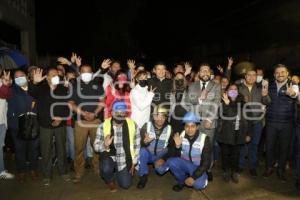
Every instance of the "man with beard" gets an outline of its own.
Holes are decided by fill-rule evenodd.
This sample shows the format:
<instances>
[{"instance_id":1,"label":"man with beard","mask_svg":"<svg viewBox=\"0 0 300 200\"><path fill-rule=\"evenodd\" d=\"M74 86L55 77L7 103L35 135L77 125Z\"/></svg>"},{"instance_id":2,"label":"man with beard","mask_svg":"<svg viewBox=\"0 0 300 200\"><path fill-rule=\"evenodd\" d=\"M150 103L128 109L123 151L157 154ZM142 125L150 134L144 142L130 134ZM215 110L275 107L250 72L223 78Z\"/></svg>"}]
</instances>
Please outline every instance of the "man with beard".
<instances>
[{"instance_id":1,"label":"man with beard","mask_svg":"<svg viewBox=\"0 0 300 200\"><path fill-rule=\"evenodd\" d=\"M112 109L113 109L113 117L107 119L98 127L96 137L94 144L94 148L96 152L100 152L100 160L101 158L100 167L101 175L111 192L116 192L116 186L114 182L114 177L116 177L118 185L123 189L127 189L131 186L135 168L138 162L139 153L140 149L140 136L139 129L135 122L129 118L126 118L126 113L128 109L126 102L122 100L119 100L114 102Z\"/></svg>"},{"instance_id":2,"label":"man with beard","mask_svg":"<svg viewBox=\"0 0 300 200\"><path fill-rule=\"evenodd\" d=\"M195 82L191 84L188 90L188 93L185 99L187 106L190 106L192 112L197 113L203 121L200 126L200 131L206 134L210 139L211 146L214 140L214 135L216 128L216 121L218 112L218 108L221 100L221 89L220 84L214 82L211 78L211 69L209 64L204 63L199 66L198 76L200 80ZM211 166L207 173L209 182L213 180L212 173L211 174L212 163Z\"/></svg>"},{"instance_id":3,"label":"man with beard","mask_svg":"<svg viewBox=\"0 0 300 200\"><path fill-rule=\"evenodd\" d=\"M267 107L266 120L266 152L267 164L265 173L262 175L267 178L272 175L273 171L272 167L276 159L278 160L278 164L277 173L279 179L284 182L287 181L284 174L286 162L288 157L288 153L290 141L292 137L294 115L295 109L296 98L299 92L299 87L288 79L289 74L288 70L286 66L281 64L275 65L274 76L275 80L271 82L268 89L268 93L270 97L271 101ZM274 151L275 153L277 148L278 150L275 158Z\"/></svg>"}]
</instances>

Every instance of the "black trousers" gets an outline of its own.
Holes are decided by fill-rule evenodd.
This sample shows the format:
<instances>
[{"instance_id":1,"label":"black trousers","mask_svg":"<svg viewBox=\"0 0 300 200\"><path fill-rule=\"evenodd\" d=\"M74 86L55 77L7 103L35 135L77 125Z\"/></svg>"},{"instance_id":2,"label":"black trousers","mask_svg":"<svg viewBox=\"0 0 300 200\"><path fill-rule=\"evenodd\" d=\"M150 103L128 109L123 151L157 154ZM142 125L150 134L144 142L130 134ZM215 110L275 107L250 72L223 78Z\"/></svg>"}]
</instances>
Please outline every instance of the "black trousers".
<instances>
[{"instance_id":1,"label":"black trousers","mask_svg":"<svg viewBox=\"0 0 300 200\"><path fill-rule=\"evenodd\" d=\"M289 146L292 135L293 128L293 124L291 123L267 123L266 128L266 152L267 164L267 168L272 168L273 165L275 161L278 161L278 168L282 173L285 169L285 167L287 160L289 152Z\"/></svg>"},{"instance_id":2,"label":"black trousers","mask_svg":"<svg viewBox=\"0 0 300 200\"><path fill-rule=\"evenodd\" d=\"M32 171L37 171L38 169L38 165L39 145L39 138L37 138L33 140L25 140L18 138L18 130L14 129L9 129L14 142L15 153L16 161L16 168L18 173L25 173L27 170ZM27 161L29 161L29 165L26 164Z\"/></svg>"},{"instance_id":3,"label":"black trousers","mask_svg":"<svg viewBox=\"0 0 300 200\"><path fill-rule=\"evenodd\" d=\"M51 178L52 174L52 154L53 135L55 138L55 145L58 163L58 168L60 175L63 175L67 173L67 168L66 147L66 127L64 126L62 127L55 128L51 129L45 128L40 127L40 146L42 158L42 169L44 177L45 178Z\"/></svg>"},{"instance_id":4,"label":"black trousers","mask_svg":"<svg viewBox=\"0 0 300 200\"><path fill-rule=\"evenodd\" d=\"M239 161L240 151L242 145L236 144L238 145L232 145L221 143L219 143L219 144L221 148L222 163L222 167L225 172L230 172L230 171L234 172L238 172L239 165Z\"/></svg>"}]
</instances>

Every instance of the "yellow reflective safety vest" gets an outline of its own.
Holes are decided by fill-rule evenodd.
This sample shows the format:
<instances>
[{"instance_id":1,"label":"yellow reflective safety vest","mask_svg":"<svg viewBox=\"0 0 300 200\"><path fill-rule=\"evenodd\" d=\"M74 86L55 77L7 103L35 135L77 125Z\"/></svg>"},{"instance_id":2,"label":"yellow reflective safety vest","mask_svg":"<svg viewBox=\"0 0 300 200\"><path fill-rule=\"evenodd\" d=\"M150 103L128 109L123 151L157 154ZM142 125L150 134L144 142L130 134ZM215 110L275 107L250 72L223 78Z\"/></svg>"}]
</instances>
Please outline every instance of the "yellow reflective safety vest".
<instances>
[{"instance_id":1,"label":"yellow reflective safety vest","mask_svg":"<svg viewBox=\"0 0 300 200\"><path fill-rule=\"evenodd\" d=\"M135 152L134 145L134 140L135 128L135 123L132 119L126 118L126 120L128 127L129 132L130 146L130 150L132 159L134 159L138 153L139 152ZM109 135L111 134L111 118L107 118L103 123L103 126L104 138Z\"/></svg>"}]
</instances>

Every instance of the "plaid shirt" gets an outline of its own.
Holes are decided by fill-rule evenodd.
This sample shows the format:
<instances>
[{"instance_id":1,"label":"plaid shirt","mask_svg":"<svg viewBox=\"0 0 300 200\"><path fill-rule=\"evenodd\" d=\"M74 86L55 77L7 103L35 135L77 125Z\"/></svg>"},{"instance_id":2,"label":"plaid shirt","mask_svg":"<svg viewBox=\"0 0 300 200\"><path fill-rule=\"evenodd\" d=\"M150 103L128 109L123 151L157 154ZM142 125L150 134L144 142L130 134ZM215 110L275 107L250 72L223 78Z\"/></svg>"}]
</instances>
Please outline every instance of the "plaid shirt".
<instances>
[{"instance_id":1,"label":"plaid shirt","mask_svg":"<svg viewBox=\"0 0 300 200\"><path fill-rule=\"evenodd\" d=\"M126 166L126 155L123 146L123 142L122 135L123 137L122 130L122 126L120 127L113 125L114 131L114 145L116 149L116 155L112 156L111 156L114 161L117 162L118 171L119 171L123 170ZM96 137L94 144L94 148L96 152L99 152L110 151L105 148L104 144L104 140L103 123L100 125L97 130ZM134 143L134 151L137 152L137 153L133 159L132 157L132 161L133 165L136 165L138 161L139 154L140 148L140 135L138 126L135 123Z\"/></svg>"}]
</instances>

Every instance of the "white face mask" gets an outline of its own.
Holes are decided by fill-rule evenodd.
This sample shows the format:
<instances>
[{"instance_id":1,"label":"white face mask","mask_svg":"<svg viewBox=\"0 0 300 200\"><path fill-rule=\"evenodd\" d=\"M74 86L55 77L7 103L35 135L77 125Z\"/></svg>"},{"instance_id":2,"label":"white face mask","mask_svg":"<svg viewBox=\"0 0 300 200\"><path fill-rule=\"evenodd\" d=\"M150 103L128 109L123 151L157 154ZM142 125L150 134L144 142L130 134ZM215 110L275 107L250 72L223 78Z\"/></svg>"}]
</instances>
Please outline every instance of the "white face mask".
<instances>
[{"instance_id":1,"label":"white face mask","mask_svg":"<svg viewBox=\"0 0 300 200\"><path fill-rule=\"evenodd\" d=\"M22 77L18 77L14 79L16 84L17 85L21 87L25 86L26 84L27 86L27 80L25 76L20 76Z\"/></svg>"},{"instance_id":2,"label":"white face mask","mask_svg":"<svg viewBox=\"0 0 300 200\"><path fill-rule=\"evenodd\" d=\"M84 82L90 82L92 79L93 74L91 73L82 73L81 76L81 80Z\"/></svg>"},{"instance_id":3,"label":"white face mask","mask_svg":"<svg viewBox=\"0 0 300 200\"><path fill-rule=\"evenodd\" d=\"M263 76L258 75L256 81L258 83L259 83L263 80Z\"/></svg>"},{"instance_id":4,"label":"white face mask","mask_svg":"<svg viewBox=\"0 0 300 200\"><path fill-rule=\"evenodd\" d=\"M55 86L59 84L60 80L59 81L59 76L55 76L51 78L51 84Z\"/></svg>"}]
</instances>

